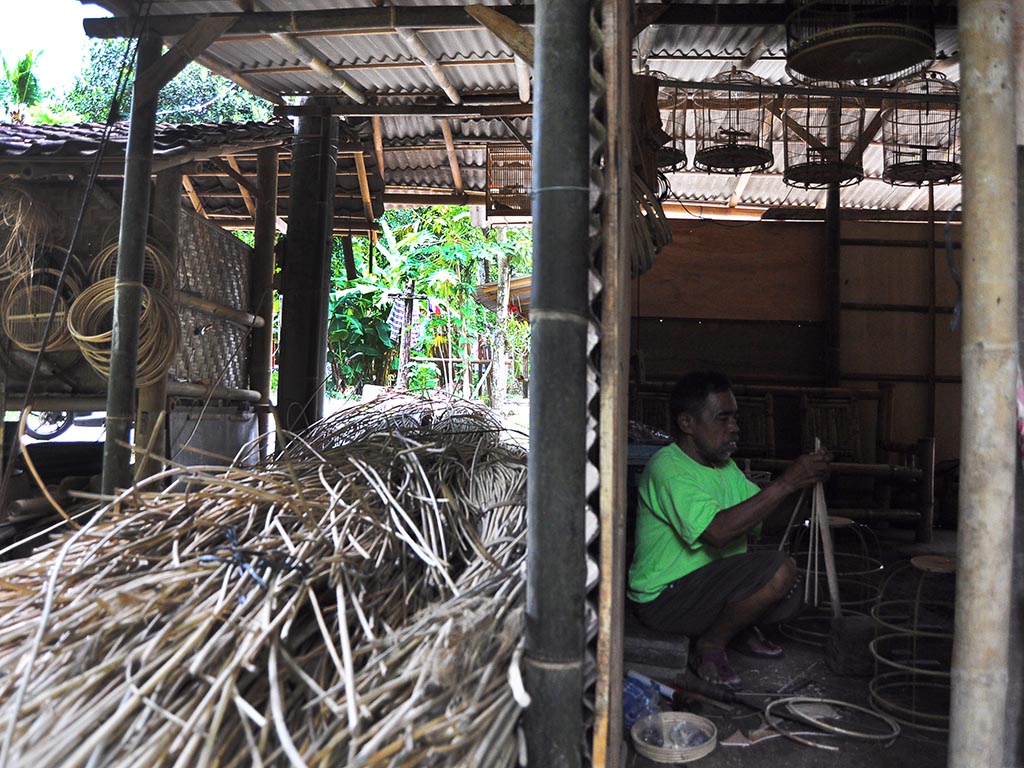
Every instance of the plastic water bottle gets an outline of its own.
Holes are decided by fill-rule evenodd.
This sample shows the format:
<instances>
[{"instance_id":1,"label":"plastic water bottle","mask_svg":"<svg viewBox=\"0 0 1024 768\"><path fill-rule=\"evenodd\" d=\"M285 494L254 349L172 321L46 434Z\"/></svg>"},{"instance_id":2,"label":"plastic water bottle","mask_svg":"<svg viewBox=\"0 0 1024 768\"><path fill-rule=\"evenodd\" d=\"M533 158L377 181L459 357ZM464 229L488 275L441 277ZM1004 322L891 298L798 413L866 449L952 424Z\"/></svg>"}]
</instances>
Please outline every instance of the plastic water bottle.
<instances>
[{"instance_id":1,"label":"plastic water bottle","mask_svg":"<svg viewBox=\"0 0 1024 768\"><path fill-rule=\"evenodd\" d=\"M631 673L625 677L623 685L623 711L625 728L628 732L637 720L643 717L660 712L660 694L657 684L645 677L637 675Z\"/></svg>"}]
</instances>

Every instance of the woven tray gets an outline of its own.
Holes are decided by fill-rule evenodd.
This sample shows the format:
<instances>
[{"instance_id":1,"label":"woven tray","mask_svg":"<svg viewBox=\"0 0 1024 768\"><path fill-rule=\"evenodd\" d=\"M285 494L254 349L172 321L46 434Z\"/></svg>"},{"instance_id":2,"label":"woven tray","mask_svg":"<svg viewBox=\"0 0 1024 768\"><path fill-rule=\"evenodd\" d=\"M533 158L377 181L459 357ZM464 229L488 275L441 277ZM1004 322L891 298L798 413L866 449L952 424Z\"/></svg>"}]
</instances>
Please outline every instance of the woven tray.
<instances>
[{"instance_id":1,"label":"woven tray","mask_svg":"<svg viewBox=\"0 0 1024 768\"><path fill-rule=\"evenodd\" d=\"M717 747L717 728L710 720L690 713L680 712L662 712L640 718L631 729L631 737L635 748L643 757L658 763L687 763L701 758L711 753ZM690 747L672 747L670 734L681 722L702 730L708 737L704 743ZM649 743L644 737L652 732L660 735L661 745Z\"/></svg>"}]
</instances>

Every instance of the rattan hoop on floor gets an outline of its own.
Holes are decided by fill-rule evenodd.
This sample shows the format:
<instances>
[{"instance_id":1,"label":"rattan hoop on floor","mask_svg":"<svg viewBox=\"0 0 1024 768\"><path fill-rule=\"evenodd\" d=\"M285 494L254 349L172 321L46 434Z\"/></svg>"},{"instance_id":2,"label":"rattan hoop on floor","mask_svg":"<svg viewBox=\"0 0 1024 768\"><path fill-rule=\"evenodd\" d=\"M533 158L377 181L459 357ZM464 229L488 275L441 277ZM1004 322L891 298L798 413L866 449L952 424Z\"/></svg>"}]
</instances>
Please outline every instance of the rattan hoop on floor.
<instances>
[{"instance_id":1,"label":"rattan hoop on floor","mask_svg":"<svg viewBox=\"0 0 1024 768\"><path fill-rule=\"evenodd\" d=\"M157 291L151 291L143 285L139 323L138 359L135 384L140 387L155 383L166 376L177 352L179 344L179 328L177 314L169 300ZM70 307L67 324L70 334L89 364L102 376L109 376L111 352L115 280L112 276L93 284L83 291Z\"/></svg>"}]
</instances>

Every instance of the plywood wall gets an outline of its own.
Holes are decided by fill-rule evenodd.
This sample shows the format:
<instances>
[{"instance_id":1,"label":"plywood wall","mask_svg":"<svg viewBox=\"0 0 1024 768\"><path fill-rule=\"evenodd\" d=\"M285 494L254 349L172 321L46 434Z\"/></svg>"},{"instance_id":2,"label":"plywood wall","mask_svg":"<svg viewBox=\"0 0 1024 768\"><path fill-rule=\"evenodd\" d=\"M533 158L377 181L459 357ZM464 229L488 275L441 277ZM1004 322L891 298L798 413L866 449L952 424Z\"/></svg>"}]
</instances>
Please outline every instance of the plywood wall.
<instances>
[{"instance_id":1,"label":"plywood wall","mask_svg":"<svg viewBox=\"0 0 1024 768\"><path fill-rule=\"evenodd\" d=\"M719 367L740 382L821 385L825 374L825 228L823 223L769 222L741 223L673 220L673 242L659 254L651 271L634 281L632 294L634 373L649 380L670 380L694 368ZM927 224L843 222L840 232L840 367L843 386L872 389L882 382L893 384L895 405L894 439L907 443L934 432L939 460L955 458L959 451L960 333L950 329L957 292L944 251L944 225L936 224L931 240ZM954 261L959 264L959 225L953 225Z\"/></svg>"}]
</instances>

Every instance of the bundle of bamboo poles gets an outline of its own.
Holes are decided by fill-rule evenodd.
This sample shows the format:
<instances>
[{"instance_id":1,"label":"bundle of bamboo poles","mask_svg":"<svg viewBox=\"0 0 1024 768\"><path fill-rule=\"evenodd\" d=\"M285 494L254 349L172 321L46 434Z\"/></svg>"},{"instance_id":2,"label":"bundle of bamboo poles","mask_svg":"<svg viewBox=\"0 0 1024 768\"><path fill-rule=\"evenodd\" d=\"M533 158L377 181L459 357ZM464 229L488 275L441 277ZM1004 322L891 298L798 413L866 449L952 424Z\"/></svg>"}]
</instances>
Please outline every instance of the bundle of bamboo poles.
<instances>
[{"instance_id":1,"label":"bundle of bamboo poles","mask_svg":"<svg viewBox=\"0 0 1024 768\"><path fill-rule=\"evenodd\" d=\"M270 765L363 766L512 766L518 761L515 655L522 625L526 458L488 412L459 403L394 400L370 403L343 412L295 437L274 459L255 467L169 469L151 482L171 481L167 490L150 492L140 486L83 517L82 526L24 560L0 566L0 764L8 766Z\"/></svg>"}]
</instances>

